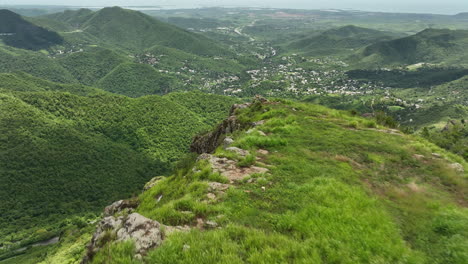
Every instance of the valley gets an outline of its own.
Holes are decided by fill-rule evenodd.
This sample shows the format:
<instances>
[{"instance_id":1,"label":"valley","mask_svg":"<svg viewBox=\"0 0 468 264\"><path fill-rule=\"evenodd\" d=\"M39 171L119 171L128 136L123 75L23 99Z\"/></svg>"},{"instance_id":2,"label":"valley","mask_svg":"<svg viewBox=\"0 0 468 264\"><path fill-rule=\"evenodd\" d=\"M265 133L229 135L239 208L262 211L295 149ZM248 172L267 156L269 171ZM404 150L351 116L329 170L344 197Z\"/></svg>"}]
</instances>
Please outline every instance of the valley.
<instances>
[{"instance_id":1,"label":"valley","mask_svg":"<svg viewBox=\"0 0 468 264\"><path fill-rule=\"evenodd\" d=\"M468 220L466 205L468 161L468 24L465 15L400 14L344 10L317 10L250 8L161 9L157 8L79 8L57 7L30 8L22 6L0 10L0 222L0 264L61 263L154 263L465 263ZM121 242L115 225L96 240L92 238L103 219L102 208L122 199L129 206L104 215L113 221L126 221L136 212L149 225L161 225L155 232L161 235L161 244L144 251L132 242ZM201 137L213 148L208 154L190 152ZM86 246L94 240L95 252Z\"/></svg>"}]
</instances>

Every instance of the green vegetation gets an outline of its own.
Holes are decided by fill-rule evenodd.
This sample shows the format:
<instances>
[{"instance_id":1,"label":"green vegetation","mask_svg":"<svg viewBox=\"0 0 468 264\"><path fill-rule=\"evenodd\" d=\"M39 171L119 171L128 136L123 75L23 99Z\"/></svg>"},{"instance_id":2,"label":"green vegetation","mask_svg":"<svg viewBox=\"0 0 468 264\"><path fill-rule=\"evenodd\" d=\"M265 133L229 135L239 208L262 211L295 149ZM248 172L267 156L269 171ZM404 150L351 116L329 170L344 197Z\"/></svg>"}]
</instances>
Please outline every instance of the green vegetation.
<instances>
[{"instance_id":1,"label":"green vegetation","mask_svg":"<svg viewBox=\"0 0 468 264\"><path fill-rule=\"evenodd\" d=\"M63 38L58 34L35 25L25 20L15 13L8 10L0 10L0 39L7 45L18 48L34 50L39 50L49 48L50 46L62 44Z\"/></svg>"},{"instance_id":2,"label":"green vegetation","mask_svg":"<svg viewBox=\"0 0 468 264\"><path fill-rule=\"evenodd\" d=\"M446 65L466 65L467 56L466 52L468 45L468 30L426 29L417 34L407 37L389 41L377 43L369 46L358 53L352 60L358 59L359 62L356 67L369 68L392 66L401 66L422 63L440 63Z\"/></svg>"},{"instance_id":3,"label":"green vegetation","mask_svg":"<svg viewBox=\"0 0 468 264\"><path fill-rule=\"evenodd\" d=\"M235 98L203 93L194 91L195 92L176 92L168 94L163 97L181 105L186 108L200 116L201 116L205 123L211 126L215 125L217 123L221 120L227 117L229 110L233 104L240 102Z\"/></svg>"},{"instance_id":4,"label":"green vegetation","mask_svg":"<svg viewBox=\"0 0 468 264\"><path fill-rule=\"evenodd\" d=\"M116 67L122 63L131 61L129 59L114 51L102 48L92 48L82 52L74 53L59 59L59 63L81 83L87 85L94 85Z\"/></svg>"},{"instance_id":5,"label":"green vegetation","mask_svg":"<svg viewBox=\"0 0 468 264\"><path fill-rule=\"evenodd\" d=\"M396 37L397 34L389 32L385 32L372 29L363 28L351 25L333 29L331 29L319 34L296 41L290 44L287 48L290 50L297 51L312 56L318 56L335 55L349 53L355 50L380 41L390 40Z\"/></svg>"},{"instance_id":6,"label":"green vegetation","mask_svg":"<svg viewBox=\"0 0 468 264\"><path fill-rule=\"evenodd\" d=\"M237 181L214 201L206 201L209 181L227 182L217 173L212 171L206 161L193 162L140 195L139 213L168 225L195 225L198 218L215 221L221 228L202 230L194 228L189 232L177 232L168 236L161 247L154 250L142 261L131 259L134 251L132 244L111 244L100 252L93 263L116 263L108 259L127 257L122 263L329 263L465 263L468 259L465 245L468 240L468 213L462 205L468 188L466 174L453 169L450 164L457 161L466 169L468 164L460 158L441 149L418 137L391 132L386 128L375 124L351 114L314 105L286 102L258 105L238 112L241 122L267 121L257 128L269 134L267 136L253 135L242 132L234 132L235 145L255 153L260 147L270 152L260 160L271 171L262 175L251 175L253 181ZM220 148L214 155L222 155L225 151ZM440 153L440 157L433 157L432 152Z\"/></svg>"},{"instance_id":7,"label":"green vegetation","mask_svg":"<svg viewBox=\"0 0 468 264\"><path fill-rule=\"evenodd\" d=\"M50 14L51 10L62 11L51 7L46 10L22 9L21 13L44 16L25 18L0 9L0 91L0 246L0 263L79 263L102 208L113 201L131 197L141 202L137 212L167 225L189 225L192 231L167 234L163 245L142 258L134 258L135 246L132 242L109 243L95 256L94 263L447 263L468 263L468 214L466 210L468 142L467 48L468 38L465 14L454 16L415 14L394 14L340 11L207 8L192 10L150 10L143 13L115 7L94 11L83 9ZM235 147L250 151L217 149L213 155L227 159L241 172L268 169L267 173L254 173L234 181L229 175L213 169L208 160L197 160L194 154L187 154L192 136L206 131L228 115L231 105L258 94L270 97L299 99L305 103L279 100L237 111L238 121L245 125L262 120L254 129L232 133ZM154 176L170 174L152 188L141 194L142 185ZM34 243L58 236L61 242L44 246ZM219 228L197 228L201 220L214 222ZM230 185L226 190L212 191L211 182ZM346 111L333 110L308 103L318 103Z\"/></svg>"},{"instance_id":8,"label":"green vegetation","mask_svg":"<svg viewBox=\"0 0 468 264\"><path fill-rule=\"evenodd\" d=\"M40 78L52 81L66 83L72 83L77 82L75 78L56 61L41 53L17 49L10 47L2 46L0 43L0 72L13 72L20 71L25 72Z\"/></svg>"},{"instance_id":9,"label":"green vegetation","mask_svg":"<svg viewBox=\"0 0 468 264\"><path fill-rule=\"evenodd\" d=\"M150 178L167 172L173 162L186 153L192 137L208 128L207 123L217 122L228 113L232 100L227 98L224 104L221 97L210 96L218 101L218 105L204 112L198 110L199 114L172 100L157 96L150 96L133 99L104 92L97 89L73 84L60 84L38 79L26 74L0 74L0 112L0 162L5 165L0 168L0 194L2 201L0 208L2 227L0 231L0 245L14 249L41 239L57 232L67 218L89 212L99 212L103 206L113 201L130 196L141 188ZM183 97L192 99L191 104L196 105L197 98L204 98L199 94L186 93ZM46 229L44 233L37 233L37 229Z\"/></svg>"},{"instance_id":10,"label":"green vegetation","mask_svg":"<svg viewBox=\"0 0 468 264\"><path fill-rule=\"evenodd\" d=\"M82 27L84 31L106 42L125 49L140 50L149 48L157 44L178 49L195 54L204 56L227 55L232 54L208 38L185 31L173 26L159 21L149 16L139 12L124 9L117 7L112 8L105 8L93 14L90 19L83 23Z\"/></svg>"},{"instance_id":11,"label":"green vegetation","mask_svg":"<svg viewBox=\"0 0 468 264\"><path fill-rule=\"evenodd\" d=\"M124 63L118 66L98 82L96 86L104 90L133 97L138 97L146 95L160 94L166 94L178 88L181 85L175 77L167 74L160 73L152 67L146 64Z\"/></svg>"}]
</instances>

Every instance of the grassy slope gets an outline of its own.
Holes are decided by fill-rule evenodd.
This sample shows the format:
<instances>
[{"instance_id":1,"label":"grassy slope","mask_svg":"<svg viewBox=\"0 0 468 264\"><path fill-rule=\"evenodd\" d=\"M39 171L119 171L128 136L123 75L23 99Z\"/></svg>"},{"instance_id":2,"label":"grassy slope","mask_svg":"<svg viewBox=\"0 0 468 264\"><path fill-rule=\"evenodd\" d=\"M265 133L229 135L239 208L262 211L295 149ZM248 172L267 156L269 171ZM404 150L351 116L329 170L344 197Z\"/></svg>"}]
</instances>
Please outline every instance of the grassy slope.
<instances>
[{"instance_id":1,"label":"grassy slope","mask_svg":"<svg viewBox=\"0 0 468 264\"><path fill-rule=\"evenodd\" d=\"M347 113L307 104L290 103L261 106L242 111L240 119L246 122L267 120L266 124L258 128L267 133L267 137L254 133L234 133L236 146L255 152L259 148L268 149L271 154L257 156L271 169L269 174L252 176L257 179L252 183L245 181L236 184L216 201L206 201L208 181L227 182L218 174L213 174L207 164L200 161L195 164L196 170L183 170L168 178L140 196L141 204L137 211L146 216L170 225L195 224L197 218L216 221L222 228L202 231L195 229L188 233L177 233L170 235L161 247L151 252L144 262L149 263L466 263L468 256L466 244L468 240L468 213L466 209L467 173L458 173L449 167L450 162L460 162L468 170L468 165L460 158L448 153L420 138L401 134L393 135L375 129L375 122L351 116ZM131 258L132 244L113 244L96 256L97 262L111 256L116 260L105 263L141 263ZM441 153L445 158L433 158L432 152ZM219 149L216 154L236 158ZM157 204L154 198L162 194L163 198ZM414 154L425 155L422 159L415 158Z\"/></svg>"}]
</instances>

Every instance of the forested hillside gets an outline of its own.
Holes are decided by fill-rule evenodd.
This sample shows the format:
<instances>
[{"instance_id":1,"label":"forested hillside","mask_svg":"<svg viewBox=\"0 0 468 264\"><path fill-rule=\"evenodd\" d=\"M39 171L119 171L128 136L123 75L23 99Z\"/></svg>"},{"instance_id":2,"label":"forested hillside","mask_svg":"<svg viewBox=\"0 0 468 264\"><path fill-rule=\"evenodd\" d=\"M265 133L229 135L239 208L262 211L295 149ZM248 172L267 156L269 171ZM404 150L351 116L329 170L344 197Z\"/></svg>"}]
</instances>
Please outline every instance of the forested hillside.
<instances>
[{"instance_id":1,"label":"forested hillside","mask_svg":"<svg viewBox=\"0 0 468 264\"><path fill-rule=\"evenodd\" d=\"M25 20L17 14L8 10L0 10L0 39L6 44L18 48L34 50L46 49L54 45L61 45L64 39L58 34L35 25Z\"/></svg>"},{"instance_id":2,"label":"forested hillside","mask_svg":"<svg viewBox=\"0 0 468 264\"><path fill-rule=\"evenodd\" d=\"M99 211L104 205L114 200L130 196L137 191L152 177L166 173L175 161L185 154L193 136L209 128L208 124L218 121L226 115L233 101L216 96L217 107L204 111L193 112L181 104L160 96L149 96L136 99L115 95L80 85L70 85L48 82L23 74L1 74L0 95L1 99L0 134L0 163L5 165L0 168L1 220L4 224L1 230L2 244L15 246L42 237L34 231L42 228L48 231L41 236L56 233L63 221L75 215ZM182 96L191 99L193 104L202 99L200 95L187 93Z\"/></svg>"},{"instance_id":3,"label":"forested hillside","mask_svg":"<svg viewBox=\"0 0 468 264\"><path fill-rule=\"evenodd\" d=\"M407 37L389 41L377 43L366 47L359 55L360 62L359 66L366 68L380 66L389 66L408 65L420 63L439 63L451 65L466 65L466 60L468 56L466 52L468 45L468 30L427 29L414 35Z\"/></svg>"}]
</instances>

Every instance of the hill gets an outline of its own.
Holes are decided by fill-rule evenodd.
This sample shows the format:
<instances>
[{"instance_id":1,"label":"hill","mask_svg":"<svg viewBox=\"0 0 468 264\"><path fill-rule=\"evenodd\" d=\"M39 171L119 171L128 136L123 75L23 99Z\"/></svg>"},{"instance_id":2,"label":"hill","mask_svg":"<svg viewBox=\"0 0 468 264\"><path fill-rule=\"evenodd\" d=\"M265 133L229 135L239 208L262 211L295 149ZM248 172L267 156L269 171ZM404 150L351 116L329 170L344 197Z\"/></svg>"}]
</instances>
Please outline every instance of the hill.
<instances>
[{"instance_id":1,"label":"hill","mask_svg":"<svg viewBox=\"0 0 468 264\"><path fill-rule=\"evenodd\" d=\"M76 216L95 214L106 204L113 200L130 196L138 190L152 177L166 173L173 163L187 152L192 136L207 129L216 118L228 112L232 100L206 112L193 112L181 104L159 96L147 96L136 99L115 95L79 85L58 84L40 80L25 74L0 74L0 112L0 161L2 165L0 169L0 220L2 224L0 231L0 256L33 242L58 233ZM186 95L196 101L201 95Z\"/></svg>"},{"instance_id":2,"label":"hill","mask_svg":"<svg viewBox=\"0 0 468 264\"><path fill-rule=\"evenodd\" d=\"M468 47L468 30L427 29L423 31L411 36L394 40L377 43L369 46L358 53L353 59L358 61L358 65L366 68L380 66L396 66L409 65L421 63L436 63L448 65L466 65L468 54L466 51Z\"/></svg>"},{"instance_id":3,"label":"hill","mask_svg":"<svg viewBox=\"0 0 468 264\"><path fill-rule=\"evenodd\" d=\"M192 146L201 151L213 142L222 142L225 136L232 137L210 154L204 154L180 165L172 176L154 179L148 189L131 202L140 204L132 210L116 206L99 226L88 250L88 263L363 263L465 263L468 257L465 245L468 239L468 215L465 207L466 197L468 164L459 157L448 153L420 138L381 126L375 121L354 116L350 113L337 111L314 105L282 101L270 102L258 101L247 107L238 107L236 111L237 118L230 118L211 133L197 139ZM80 240L73 242L53 247L55 254L49 254L43 263L55 263L59 256L63 262L73 257L64 251L69 245L78 246L86 244ZM137 235L132 230L134 218L139 220L142 235L139 241L116 241L123 234ZM123 221L129 228L120 229L112 221ZM141 244L147 237L155 238L152 244ZM233 127L243 128L232 132Z\"/></svg>"},{"instance_id":4,"label":"hill","mask_svg":"<svg viewBox=\"0 0 468 264\"><path fill-rule=\"evenodd\" d=\"M66 10L62 12L51 14L49 14L42 17L44 18L61 22L71 27L72 28L78 29L88 20L94 15L93 11L89 9L81 8L83 9L75 10Z\"/></svg>"},{"instance_id":5,"label":"hill","mask_svg":"<svg viewBox=\"0 0 468 264\"><path fill-rule=\"evenodd\" d=\"M174 48L199 55L206 56L232 55L232 53L206 37L186 31L166 23L164 23L140 12L127 10L117 7L105 8L94 13L81 27L82 30L106 42L122 48L134 50L141 50L152 47L157 44Z\"/></svg>"},{"instance_id":6,"label":"hill","mask_svg":"<svg viewBox=\"0 0 468 264\"><path fill-rule=\"evenodd\" d=\"M378 42L395 38L397 35L393 33L364 28L351 25L328 30L320 34L309 37L307 37L289 44L288 49L314 56L339 54L351 51Z\"/></svg>"},{"instance_id":7,"label":"hill","mask_svg":"<svg viewBox=\"0 0 468 264\"><path fill-rule=\"evenodd\" d=\"M82 52L73 53L69 55L63 56L58 58L58 62L81 83L87 85L93 85L95 84L120 64L126 62L131 62L132 60L115 51L98 47L91 47Z\"/></svg>"},{"instance_id":8,"label":"hill","mask_svg":"<svg viewBox=\"0 0 468 264\"><path fill-rule=\"evenodd\" d=\"M51 91L66 92L79 95L89 95L98 93L102 93L102 90L90 87L85 86L80 84L66 84L53 82L38 78L23 72L17 72L13 73L0 73L0 92L42 92Z\"/></svg>"},{"instance_id":9,"label":"hill","mask_svg":"<svg viewBox=\"0 0 468 264\"><path fill-rule=\"evenodd\" d=\"M146 64L128 63L124 63L119 65L97 83L96 86L107 91L132 97L140 97L140 96L157 94L161 95L166 94L182 86L181 85L176 77L168 74L160 73L151 66Z\"/></svg>"},{"instance_id":10,"label":"hill","mask_svg":"<svg viewBox=\"0 0 468 264\"><path fill-rule=\"evenodd\" d=\"M0 72L9 72L22 71L43 79L65 83L75 83L78 81L55 60L42 53L5 46L0 44Z\"/></svg>"},{"instance_id":11,"label":"hill","mask_svg":"<svg viewBox=\"0 0 468 264\"><path fill-rule=\"evenodd\" d=\"M19 15L8 10L2 9L0 12L0 39L7 45L24 49L37 50L46 49L54 45L58 45L63 43L63 38L58 34L35 25L25 20Z\"/></svg>"}]
</instances>

